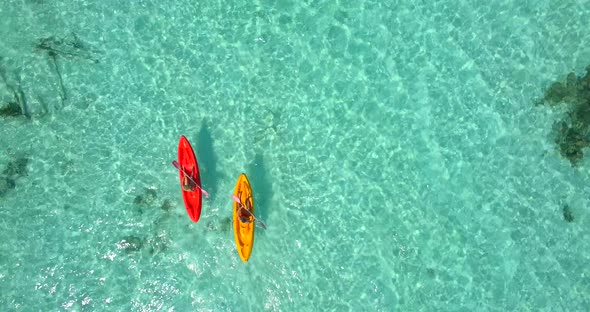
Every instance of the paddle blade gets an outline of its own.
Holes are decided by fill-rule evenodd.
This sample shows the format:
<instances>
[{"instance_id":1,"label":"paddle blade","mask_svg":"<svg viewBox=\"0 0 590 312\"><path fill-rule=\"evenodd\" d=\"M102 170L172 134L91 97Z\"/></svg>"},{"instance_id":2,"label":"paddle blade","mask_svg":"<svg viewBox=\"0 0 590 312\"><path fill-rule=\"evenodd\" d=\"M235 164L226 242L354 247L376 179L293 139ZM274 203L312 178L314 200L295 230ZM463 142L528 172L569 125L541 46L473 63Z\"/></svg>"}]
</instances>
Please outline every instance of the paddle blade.
<instances>
[{"instance_id":1,"label":"paddle blade","mask_svg":"<svg viewBox=\"0 0 590 312\"><path fill-rule=\"evenodd\" d=\"M209 196L208 192L207 192L203 189L199 187L201 191L206 197L207 198L209 198Z\"/></svg>"},{"instance_id":2,"label":"paddle blade","mask_svg":"<svg viewBox=\"0 0 590 312\"><path fill-rule=\"evenodd\" d=\"M241 204L241 202L239 198L235 195L232 195L232 198L236 203Z\"/></svg>"},{"instance_id":3,"label":"paddle blade","mask_svg":"<svg viewBox=\"0 0 590 312\"><path fill-rule=\"evenodd\" d=\"M258 219L256 219L257 223L259 224L261 228L265 230L267 229L265 224L261 221Z\"/></svg>"}]
</instances>

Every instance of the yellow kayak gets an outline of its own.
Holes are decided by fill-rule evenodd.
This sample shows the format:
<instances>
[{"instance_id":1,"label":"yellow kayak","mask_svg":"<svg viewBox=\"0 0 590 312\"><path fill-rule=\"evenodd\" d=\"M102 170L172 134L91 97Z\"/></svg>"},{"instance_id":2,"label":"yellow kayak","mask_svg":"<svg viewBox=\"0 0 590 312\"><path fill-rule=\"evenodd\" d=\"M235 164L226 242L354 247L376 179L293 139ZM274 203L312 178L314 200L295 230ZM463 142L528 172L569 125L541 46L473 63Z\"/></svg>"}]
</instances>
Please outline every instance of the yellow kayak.
<instances>
[{"instance_id":1,"label":"yellow kayak","mask_svg":"<svg viewBox=\"0 0 590 312\"><path fill-rule=\"evenodd\" d=\"M244 209L248 209L254 215L254 204L251 186L245 174L243 172L239 177L236 184L234 195L240 200L241 204L234 201L233 206L233 213L234 235L238 253L243 262L247 262L250 256L253 247L255 223L253 217Z\"/></svg>"}]
</instances>

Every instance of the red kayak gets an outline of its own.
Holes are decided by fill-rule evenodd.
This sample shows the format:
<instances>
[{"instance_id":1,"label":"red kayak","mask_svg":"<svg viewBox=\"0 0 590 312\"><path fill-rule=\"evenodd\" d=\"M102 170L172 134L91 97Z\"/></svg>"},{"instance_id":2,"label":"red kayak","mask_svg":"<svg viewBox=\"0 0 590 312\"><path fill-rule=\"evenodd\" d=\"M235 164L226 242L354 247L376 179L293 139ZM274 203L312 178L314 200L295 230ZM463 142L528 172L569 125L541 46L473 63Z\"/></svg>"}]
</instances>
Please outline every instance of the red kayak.
<instances>
[{"instance_id":1,"label":"red kayak","mask_svg":"<svg viewBox=\"0 0 590 312\"><path fill-rule=\"evenodd\" d=\"M180 138L178 148L178 163L181 168L179 171L180 176L181 190L186 210L189 216L193 222L197 222L200 218L202 205L202 197L201 192L198 188L194 192L186 191L182 188L183 179L185 174L186 173L200 188L201 184L198 165L194 152L189 142L183 134Z\"/></svg>"}]
</instances>

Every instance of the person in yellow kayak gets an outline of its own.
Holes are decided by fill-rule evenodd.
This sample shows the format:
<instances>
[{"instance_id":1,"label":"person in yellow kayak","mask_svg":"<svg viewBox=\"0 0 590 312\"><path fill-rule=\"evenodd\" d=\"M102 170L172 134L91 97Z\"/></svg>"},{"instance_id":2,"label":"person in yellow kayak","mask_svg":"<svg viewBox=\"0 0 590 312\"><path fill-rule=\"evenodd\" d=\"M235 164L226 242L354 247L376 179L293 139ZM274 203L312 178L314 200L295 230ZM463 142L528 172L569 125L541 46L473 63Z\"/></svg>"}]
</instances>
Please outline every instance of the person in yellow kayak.
<instances>
[{"instance_id":1,"label":"person in yellow kayak","mask_svg":"<svg viewBox=\"0 0 590 312\"><path fill-rule=\"evenodd\" d=\"M251 217L252 215L249 208L247 208L243 205L240 202L238 212L238 217L240 221L240 222L248 224L252 222L252 218ZM250 201L246 200L246 205L250 206L249 205Z\"/></svg>"}]
</instances>

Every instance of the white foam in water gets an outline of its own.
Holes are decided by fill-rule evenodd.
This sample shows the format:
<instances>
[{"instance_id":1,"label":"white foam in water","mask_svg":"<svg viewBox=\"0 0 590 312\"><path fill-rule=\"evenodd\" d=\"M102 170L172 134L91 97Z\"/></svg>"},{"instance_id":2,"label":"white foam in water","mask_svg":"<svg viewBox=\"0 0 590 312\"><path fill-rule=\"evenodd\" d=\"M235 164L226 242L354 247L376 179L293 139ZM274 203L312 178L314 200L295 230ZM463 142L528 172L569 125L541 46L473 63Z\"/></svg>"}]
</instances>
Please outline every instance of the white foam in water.
<instances>
[{"instance_id":1,"label":"white foam in water","mask_svg":"<svg viewBox=\"0 0 590 312\"><path fill-rule=\"evenodd\" d=\"M584 310L590 304L588 275L588 160L573 168L555 147L553 127L566 110L534 105L553 81L562 80L572 70L581 75L590 58L588 26L590 11L579 10L584 4L528 4L504 1L493 7L481 4L390 4L374 1L321 4L291 1L264 3L155 2L11 1L0 3L0 71L0 106L24 94L28 117L0 117L0 306L7 310L278 311ZM236 253L231 221L232 194L238 174L245 171L253 187L257 215L269 229L257 229L251 261L243 264ZM198 224L191 223L182 204L177 171L172 165L181 133L191 141L200 163L203 186L210 194ZM574 222L564 221L563 205L570 207Z\"/></svg>"}]
</instances>

